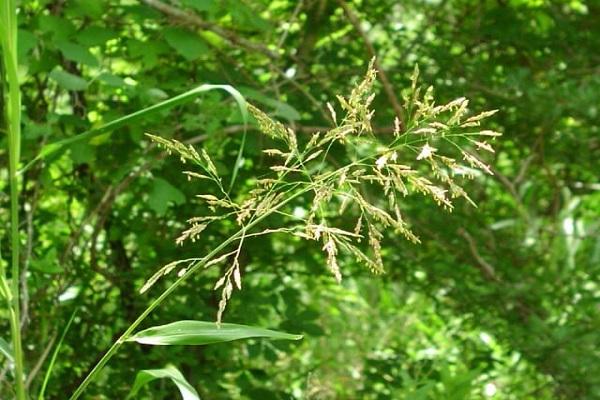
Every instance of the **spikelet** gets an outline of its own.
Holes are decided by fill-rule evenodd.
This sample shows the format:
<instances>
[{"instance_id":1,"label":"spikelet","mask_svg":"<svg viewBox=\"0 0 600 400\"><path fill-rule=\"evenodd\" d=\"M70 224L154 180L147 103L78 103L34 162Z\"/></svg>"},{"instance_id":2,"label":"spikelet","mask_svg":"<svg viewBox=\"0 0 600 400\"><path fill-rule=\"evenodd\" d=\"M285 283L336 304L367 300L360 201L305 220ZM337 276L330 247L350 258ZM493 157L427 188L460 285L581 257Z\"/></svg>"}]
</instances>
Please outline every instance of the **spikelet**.
<instances>
[{"instance_id":1,"label":"spikelet","mask_svg":"<svg viewBox=\"0 0 600 400\"><path fill-rule=\"evenodd\" d=\"M257 121L259 125L261 132L274 139L285 139L287 136L287 130L285 126L279 122L272 120L269 116L259 109L251 104L247 103L248 110L254 117Z\"/></svg>"},{"instance_id":2,"label":"spikelet","mask_svg":"<svg viewBox=\"0 0 600 400\"><path fill-rule=\"evenodd\" d=\"M161 278L169 274L179 265L183 263L187 263L188 265L192 263L201 260L199 259L188 259L184 260L178 260L167 264L161 268L147 280L140 290L141 295L147 291Z\"/></svg>"},{"instance_id":3,"label":"spikelet","mask_svg":"<svg viewBox=\"0 0 600 400\"><path fill-rule=\"evenodd\" d=\"M194 223L191 227L183 231L180 236L176 240L176 245L182 245L185 241L189 239L194 243L199 236L206 228L207 224Z\"/></svg>"},{"instance_id":4,"label":"spikelet","mask_svg":"<svg viewBox=\"0 0 600 400\"><path fill-rule=\"evenodd\" d=\"M340 283L342 279L342 277L338 263L337 258L337 254L338 252L337 247L332 235L328 234L323 235L323 240L324 244L323 249L327 255L327 265L330 271L333 275L337 282Z\"/></svg>"},{"instance_id":5,"label":"spikelet","mask_svg":"<svg viewBox=\"0 0 600 400\"><path fill-rule=\"evenodd\" d=\"M382 271L384 270L383 261L381 250L381 245L380 241L383 236L372 224L368 224L368 233L369 243L371 247L373 253L374 259L375 257L374 264L376 265L376 269Z\"/></svg>"}]
</instances>

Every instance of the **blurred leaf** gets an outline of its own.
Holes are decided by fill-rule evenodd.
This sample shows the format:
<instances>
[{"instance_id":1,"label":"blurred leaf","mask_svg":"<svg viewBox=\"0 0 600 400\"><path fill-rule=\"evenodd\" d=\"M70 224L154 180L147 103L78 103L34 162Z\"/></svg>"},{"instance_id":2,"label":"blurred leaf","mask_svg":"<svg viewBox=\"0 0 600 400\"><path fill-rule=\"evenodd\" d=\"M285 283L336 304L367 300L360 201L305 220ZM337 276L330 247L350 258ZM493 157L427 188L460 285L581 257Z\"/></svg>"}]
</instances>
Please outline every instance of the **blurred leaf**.
<instances>
[{"instance_id":1,"label":"blurred leaf","mask_svg":"<svg viewBox=\"0 0 600 400\"><path fill-rule=\"evenodd\" d=\"M250 326L235 324L223 323L219 326L214 322L184 320L160 326L153 327L139 332L127 340L150 345L203 345L230 341L242 339L260 337L272 339L291 340L298 340L302 338L302 335L297 335Z\"/></svg>"},{"instance_id":2,"label":"blurred leaf","mask_svg":"<svg viewBox=\"0 0 600 400\"><path fill-rule=\"evenodd\" d=\"M70 36L76 31L75 27L69 19L65 19L52 15L41 15L39 18L39 26L42 31L47 34L52 35L54 40L66 40Z\"/></svg>"},{"instance_id":3,"label":"blurred leaf","mask_svg":"<svg viewBox=\"0 0 600 400\"><path fill-rule=\"evenodd\" d=\"M30 51L35 47L37 43L37 39L35 35L27 30L19 29L18 32L18 58L20 64L27 64L27 56Z\"/></svg>"},{"instance_id":4,"label":"blurred leaf","mask_svg":"<svg viewBox=\"0 0 600 400\"><path fill-rule=\"evenodd\" d=\"M242 28L253 30L266 31L271 28L270 24L264 19L260 17L260 14L247 5L242 2L236 1L228 1L227 3L229 12L230 12L235 23Z\"/></svg>"},{"instance_id":5,"label":"blurred leaf","mask_svg":"<svg viewBox=\"0 0 600 400\"><path fill-rule=\"evenodd\" d=\"M121 87L126 86L124 79L118 76L108 73L102 73L102 74L98 76L98 80L108 85L109 86L117 87Z\"/></svg>"},{"instance_id":6,"label":"blurred leaf","mask_svg":"<svg viewBox=\"0 0 600 400\"><path fill-rule=\"evenodd\" d=\"M177 368L171 365L169 365L162 369L144 370L138 372L133 386L127 398L129 399L136 395L143 386L154 380L167 378L171 380L178 388L183 400L201 400L197 392L194 388L185 378Z\"/></svg>"},{"instance_id":7,"label":"blurred leaf","mask_svg":"<svg viewBox=\"0 0 600 400\"><path fill-rule=\"evenodd\" d=\"M33 259L31 262L31 268L38 271L48 274L56 274L60 273L64 270L58 263L57 255L57 251L55 247L53 247L41 258Z\"/></svg>"},{"instance_id":8,"label":"blurred leaf","mask_svg":"<svg viewBox=\"0 0 600 400\"><path fill-rule=\"evenodd\" d=\"M68 90L78 91L82 91L86 89L88 85L87 81L80 77L62 70L56 69L50 73L49 77L56 82L62 87Z\"/></svg>"},{"instance_id":9,"label":"blurred leaf","mask_svg":"<svg viewBox=\"0 0 600 400\"><path fill-rule=\"evenodd\" d=\"M407 394L405 398L407 400L425 400L431 398L431 394L432 394L435 388L435 384L431 382L427 382L426 384L412 392Z\"/></svg>"},{"instance_id":10,"label":"blurred leaf","mask_svg":"<svg viewBox=\"0 0 600 400\"><path fill-rule=\"evenodd\" d=\"M84 17L88 17L97 19L102 17L104 10L105 3L101 1L77 0L70 0L68 4L70 10L76 14Z\"/></svg>"},{"instance_id":11,"label":"blurred leaf","mask_svg":"<svg viewBox=\"0 0 600 400\"><path fill-rule=\"evenodd\" d=\"M118 33L110 29L104 27L94 26L90 26L77 33L76 40L83 45L91 47L105 44L108 40L113 39L118 37Z\"/></svg>"},{"instance_id":12,"label":"blurred leaf","mask_svg":"<svg viewBox=\"0 0 600 400\"><path fill-rule=\"evenodd\" d=\"M214 0L182 0L182 4L189 7L194 9L197 11L207 11L212 12L216 10L217 8L217 2Z\"/></svg>"},{"instance_id":13,"label":"blurred leaf","mask_svg":"<svg viewBox=\"0 0 600 400\"><path fill-rule=\"evenodd\" d=\"M167 28L164 33L165 39L169 45L190 62L196 59L207 52L208 48L199 35L183 29L177 28Z\"/></svg>"},{"instance_id":14,"label":"blurred leaf","mask_svg":"<svg viewBox=\"0 0 600 400\"><path fill-rule=\"evenodd\" d=\"M160 178L154 179L152 188L149 195L148 203L151 209L153 209L157 214L162 215L165 213L171 203L177 204L181 204L185 202L185 195L178 189L165 180Z\"/></svg>"},{"instance_id":15,"label":"blurred leaf","mask_svg":"<svg viewBox=\"0 0 600 400\"><path fill-rule=\"evenodd\" d=\"M91 53L87 48L81 45L69 42L59 42L57 46L64 56L66 58L72 61L94 67L99 65L98 60Z\"/></svg>"},{"instance_id":16,"label":"blurred leaf","mask_svg":"<svg viewBox=\"0 0 600 400\"><path fill-rule=\"evenodd\" d=\"M25 139L29 140L36 139L50 133L50 126L43 124L38 124L32 121L25 124L24 129L23 135Z\"/></svg>"},{"instance_id":17,"label":"blurred leaf","mask_svg":"<svg viewBox=\"0 0 600 400\"><path fill-rule=\"evenodd\" d=\"M126 44L127 51L131 57L141 59L143 63L143 67L149 69L155 66L159 63L161 55L164 53L171 53L171 47L162 41L151 40L145 41L134 39L130 39L126 41L127 45Z\"/></svg>"},{"instance_id":18,"label":"blurred leaf","mask_svg":"<svg viewBox=\"0 0 600 400\"><path fill-rule=\"evenodd\" d=\"M89 143L81 142L73 145L70 152L70 156L74 163L77 164L90 163L95 157L95 150Z\"/></svg>"}]
</instances>

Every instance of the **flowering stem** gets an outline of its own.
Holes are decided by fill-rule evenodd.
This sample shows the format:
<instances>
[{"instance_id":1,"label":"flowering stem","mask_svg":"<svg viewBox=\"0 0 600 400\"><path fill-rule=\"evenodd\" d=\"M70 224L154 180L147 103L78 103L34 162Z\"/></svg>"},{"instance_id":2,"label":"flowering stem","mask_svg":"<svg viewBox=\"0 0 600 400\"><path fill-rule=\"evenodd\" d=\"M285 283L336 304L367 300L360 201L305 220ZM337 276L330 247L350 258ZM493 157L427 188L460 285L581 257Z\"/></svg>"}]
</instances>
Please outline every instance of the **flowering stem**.
<instances>
[{"instance_id":1,"label":"flowering stem","mask_svg":"<svg viewBox=\"0 0 600 400\"><path fill-rule=\"evenodd\" d=\"M188 271L162 292L137 318L112 345L84 379L71 396L69 400L74 400L78 399L88 386L111 358L112 358L123 344L154 309L160 305L170 294L198 270L205 266L209 262L230 245L244 236L246 231L254 227L267 217L281 208L294 199L312 190L312 186L307 186L292 194L284 200L279 203L268 212L256 218L243 227L211 251L201 260L191 266Z\"/></svg>"}]
</instances>

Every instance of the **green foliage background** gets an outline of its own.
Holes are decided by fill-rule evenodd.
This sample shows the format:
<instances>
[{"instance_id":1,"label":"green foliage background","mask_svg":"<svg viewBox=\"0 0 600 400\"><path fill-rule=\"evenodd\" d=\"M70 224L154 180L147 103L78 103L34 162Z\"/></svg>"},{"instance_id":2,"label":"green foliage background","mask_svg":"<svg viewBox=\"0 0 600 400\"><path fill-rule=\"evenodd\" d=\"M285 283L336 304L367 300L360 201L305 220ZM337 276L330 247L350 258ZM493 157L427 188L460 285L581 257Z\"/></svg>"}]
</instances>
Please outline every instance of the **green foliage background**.
<instances>
[{"instance_id":1,"label":"green foliage background","mask_svg":"<svg viewBox=\"0 0 600 400\"><path fill-rule=\"evenodd\" d=\"M124 399L140 370L174 364L204 399L389 399L600 399L600 180L599 102L600 94L600 3L592 0L461 0L345 2L358 26L336 0L272 1L38 0L20 2L19 38L24 114L22 158L32 160L44 144L64 139L204 83L229 84L274 117L306 136L332 125L325 105L362 77L371 54L364 38L372 45L397 97L407 90L414 65L419 64L423 83L435 85L440 103L466 95L475 110L499 109L490 128L503 132L492 165L496 176L480 177L467 188L479 208L458 202L452 214L441 212L430 199L407 197L404 211L423 244L416 245L389 236L382 246L388 274L375 277L349 259L342 263L344 279L340 286L328 273L320 247L280 237L249 239L242 255L244 287L230 302L224 320L305 334L301 342L246 341L202 347L123 347L88 392L86 399ZM146 132L193 143L209 151L223 177L230 178L244 128L241 114L229 95L210 91L194 102L58 152L25 172L22 204L23 259L28 284L24 342L33 393L39 386L47 364L36 364L55 343L75 308L80 309L65 339L47 391L47 399L65 399L108 346L148 304L158 289L138 295L145 280L159 267L175 259L200 256L225 239L226 233L210 227L197 242L176 248L174 241L187 219L205 211L193 196L204 191L199 182L188 183L177 160L166 157L142 135ZM212 289L220 271L208 270L193 278L148 319L148 326L184 319L214 320L220 295ZM271 161L264 157L265 139L250 125L237 184L250 185L270 168ZM379 83L373 123L381 135L389 134L395 111ZM7 169L1 169L1 254L9 254ZM174 385L156 382L141 391L138 398L167 399L176 396ZM7 360L0 370L0 398L12 397ZM0 332L8 332L8 322L2 318ZM0 156L6 166L5 143Z\"/></svg>"}]
</instances>

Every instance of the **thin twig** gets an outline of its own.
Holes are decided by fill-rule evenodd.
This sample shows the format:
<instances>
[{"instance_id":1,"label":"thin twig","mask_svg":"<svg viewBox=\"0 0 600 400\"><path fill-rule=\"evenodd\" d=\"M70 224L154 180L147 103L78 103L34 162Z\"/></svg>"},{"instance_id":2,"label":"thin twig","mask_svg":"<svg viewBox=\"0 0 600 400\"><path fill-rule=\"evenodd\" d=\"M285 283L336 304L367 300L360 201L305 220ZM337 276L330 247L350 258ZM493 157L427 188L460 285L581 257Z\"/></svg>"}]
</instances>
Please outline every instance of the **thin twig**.
<instances>
[{"instance_id":1,"label":"thin twig","mask_svg":"<svg viewBox=\"0 0 600 400\"><path fill-rule=\"evenodd\" d=\"M55 332L48 343L34 366L31 370L27 377L25 385L27 389L28 389L36 376L39 372L42 366L47 358L49 354L51 349L52 349L57 337L57 333Z\"/></svg>"},{"instance_id":2,"label":"thin twig","mask_svg":"<svg viewBox=\"0 0 600 400\"><path fill-rule=\"evenodd\" d=\"M477 246L474 240L468 232L462 228L459 228L457 233L466 240L469 247L471 253L473 257L477 263L478 268L486 279L498 282L502 281L498 277L493 266L484 259L480 254L477 248Z\"/></svg>"},{"instance_id":3,"label":"thin twig","mask_svg":"<svg viewBox=\"0 0 600 400\"><path fill-rule=\"evenodd\" d=\"M289 33L289 30L291 26L296 20L304 4L304 0L299 0L285 28L277 44L277 48L282 48L283 45Z\"/></svg>"}]
</instances>

